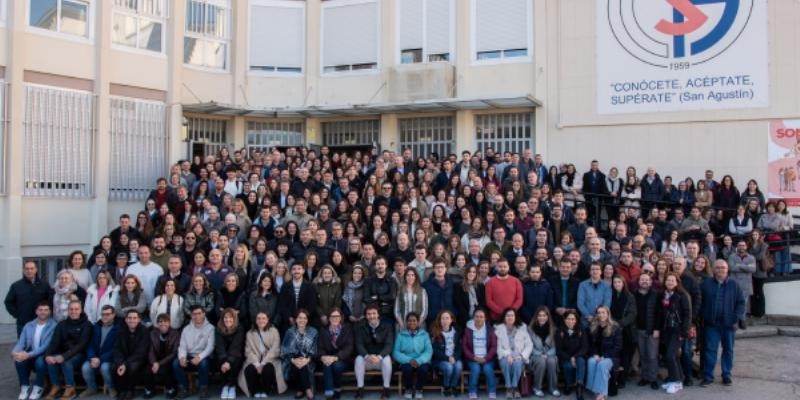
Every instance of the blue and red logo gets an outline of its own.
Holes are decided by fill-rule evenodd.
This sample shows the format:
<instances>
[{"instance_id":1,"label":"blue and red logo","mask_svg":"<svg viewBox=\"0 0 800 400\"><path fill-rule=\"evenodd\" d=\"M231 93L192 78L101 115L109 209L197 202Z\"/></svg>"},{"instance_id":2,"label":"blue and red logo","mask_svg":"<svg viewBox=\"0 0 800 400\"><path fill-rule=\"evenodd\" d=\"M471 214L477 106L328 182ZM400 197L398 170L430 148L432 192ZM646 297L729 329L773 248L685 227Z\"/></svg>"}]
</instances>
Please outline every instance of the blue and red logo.
<instances>
[{"instance_id":1,"label":"blue and red logo","mask_svg":"<svg viewBox=\"0 0 800 400\"><path fill-rule=\"evenodd\" d=\"M688 66L700 64L719 56L735 43L746 28L752 14L755 0L607 0L608 22L617 41L630 55L645 63L660 67L669 68L678 63Z\"/></svg>"}]
</instances>

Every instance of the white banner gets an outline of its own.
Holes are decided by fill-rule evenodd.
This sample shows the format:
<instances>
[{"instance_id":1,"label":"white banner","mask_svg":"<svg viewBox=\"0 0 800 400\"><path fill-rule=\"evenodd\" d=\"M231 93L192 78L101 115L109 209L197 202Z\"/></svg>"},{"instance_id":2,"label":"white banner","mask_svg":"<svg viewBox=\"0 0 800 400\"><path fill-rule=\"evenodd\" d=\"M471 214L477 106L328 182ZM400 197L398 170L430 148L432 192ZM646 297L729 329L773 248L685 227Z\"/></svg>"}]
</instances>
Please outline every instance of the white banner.
<instances>
[{"instance_id":1,"label":"white banner","mask_svg":"<svg viewBox=\"0 0 800 400\"><path fill-rule=\"evenodd\" d=\"M760 108L769 106L767 0L595 0L597 5L597 108L599 114L634 113L707 109Z\"/></svg>"}]
</instances>

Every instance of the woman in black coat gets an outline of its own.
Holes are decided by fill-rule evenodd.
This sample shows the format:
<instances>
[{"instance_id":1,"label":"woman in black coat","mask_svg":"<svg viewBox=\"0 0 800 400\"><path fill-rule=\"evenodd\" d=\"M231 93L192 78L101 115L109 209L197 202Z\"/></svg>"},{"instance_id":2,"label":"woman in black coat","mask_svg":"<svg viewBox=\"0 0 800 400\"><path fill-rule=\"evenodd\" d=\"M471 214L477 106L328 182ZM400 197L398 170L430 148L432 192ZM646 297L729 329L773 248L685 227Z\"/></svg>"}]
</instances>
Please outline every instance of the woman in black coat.
<instances>
[{"instance_id":1,"label":"woman in black coat","mask_svg":"<svg viewBox=\"0 0 800 400\"><path fill-rule=\"evenodd\" d=\"M341 398L341 379L344 372L351 369L355 342L352 328L344 320L344 314L337 306L328 311L327 319L329 323L328 327L320 330L318 342L318 353L321 367L323 372L324 392L326 399Z\"/></svg>"},{"instance_id":2,"label":"woman in black coat","mask_svg":"<svg viewBox=\"0 0 800 400\"><path fill-rule=\"evenodd\" d=\"M454 288L454 306L456 314L456 325L462 330L470 319L476 309L486 307L485 292L485 286L479 280L477 266L472 265L465 268L463 283L459 286Z\"/></svg>"},{"instance_id":3,"label":"woman in black coat","mask_svg":"<svg viewBox=\"0 0 800 400\"><path fill-rule=\"evenodd\" d=\"M668 393L673 394L681 390L683 386L684 374L692 371L682 371L679 358L683 343L688 337L691 324L691 302L688 294L682 289L680 277L674 273L669 273L665 280L665 287L662 299L663 317L660 323L662 340L666 348L664 356L668 371L668 377L664 386Z\"/></svg>"},{"instance_id":4,"label":"woman in black coat","mask_svg":"<svg viewBox=\"0 0 800 400\"><path fill-rule=\"evenodd\" d=\"M625 378L630 370L632 356L636 349L636 342L634 339L634 329L636 320L637 310L636 300L629 290L623 277L615 274L612 280L612 290L611 313L613 319L618 322L622 330L623 339L621 357L621 365L624 370L617 381L620 388L625 386Z\"/></svg>"},{"instance_id":5,"label":"woman in black coat","mask_svg":"<svg viewBox=\"0 0 800 400\"><path fill-rule=\"evenodd\" d=\"M440 372L443 377L443 395L446 397L456 394L456 388L460 382L463 367L462 360L461 331L455 327L455 316L450 310L441 310L437 316L431 327L431 337L433 353L431 362L434 368Z\"/></svg>"},{"instance_id":6,"label":"woman in black coat","mask_svg":"<svg viewBox=\"0 0 800 400\"><path fill-rule=\"evenodd\" d=\"M220 398L231 398L235 397L238 375L243 363L243 350L245 331L239 323L237 310L231 308L227 308L222 311L218 326L215 332L215 344L214 348L215 360L218 366L223 379L223 389Z\"/></svg>"},{"instance_id":7,"label":"woman in black coat","mask_svg":"<svg viewBox=\"0 0 800 400\"><path fill-rule=\"evenodd\" d=\"M565 382L564 395L569 395L574 384L576 389L577 400L583 400L583 389L585 380L586 362L587 354L589 350L588 335L582 328L579 323L579 317L576 311L570 310L564 314L563 319L564 323L559 329L555 336L556 349Z\"/></svg>"}]
</instances>

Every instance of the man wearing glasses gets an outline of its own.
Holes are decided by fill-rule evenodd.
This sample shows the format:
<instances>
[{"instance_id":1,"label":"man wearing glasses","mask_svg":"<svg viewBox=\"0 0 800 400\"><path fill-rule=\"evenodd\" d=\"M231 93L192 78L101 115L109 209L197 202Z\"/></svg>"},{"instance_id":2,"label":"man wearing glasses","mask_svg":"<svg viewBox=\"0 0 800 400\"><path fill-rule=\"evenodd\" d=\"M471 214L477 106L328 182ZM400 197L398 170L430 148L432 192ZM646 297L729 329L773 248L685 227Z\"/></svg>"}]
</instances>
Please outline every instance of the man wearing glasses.
<instances>
[{"instance_id":1,"label":"man wearing glasses","mask_svg":"<svg viewBox=\"0 0 800 400\"><path fill-rule=\"evenodd\" d=\"M87 360L83 363L81 371L86 384L87 388L80 396L87 397L97 393L96 375L99 370L106 388L113 398L116 393L112 381L113 352L115 340L118 330L114 320L115 314L115 310L113 306L109 305L105 305L101 310L100 322L93 326L92 339L87 349Z\"/></svg>"}]
</instances>

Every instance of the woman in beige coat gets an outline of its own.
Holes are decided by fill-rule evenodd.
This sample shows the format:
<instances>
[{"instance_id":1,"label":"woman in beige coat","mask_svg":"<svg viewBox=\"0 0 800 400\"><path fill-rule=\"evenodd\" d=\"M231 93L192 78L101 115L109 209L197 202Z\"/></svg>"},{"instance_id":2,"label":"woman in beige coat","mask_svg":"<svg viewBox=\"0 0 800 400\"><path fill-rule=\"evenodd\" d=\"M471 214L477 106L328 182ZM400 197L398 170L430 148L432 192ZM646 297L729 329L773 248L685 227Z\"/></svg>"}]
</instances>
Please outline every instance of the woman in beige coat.
<instances>
[{"instance_id":1,"label":"woman in beige coat","mask_svg":"<svg viewBox=\"0 0 800 400\"><path fill-rule=\"evenodd\" d=\"M238 378L238 385L248 397L266 398L268 393L273 394L276 389L279 394L286 391L287 387L283 377L280 356L281 339L277 329L272 326L269 316L264 312L258 312L255 317L254 327L247 333L245 341L245 362Z\"/></svg>"}]
</instances>

